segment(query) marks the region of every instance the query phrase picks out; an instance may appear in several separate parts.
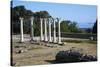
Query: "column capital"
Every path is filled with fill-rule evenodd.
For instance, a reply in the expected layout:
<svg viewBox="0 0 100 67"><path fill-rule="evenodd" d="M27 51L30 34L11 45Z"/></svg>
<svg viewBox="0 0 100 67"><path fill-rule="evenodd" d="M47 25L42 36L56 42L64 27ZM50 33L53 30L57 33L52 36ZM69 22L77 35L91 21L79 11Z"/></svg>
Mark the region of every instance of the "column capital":
<svg viewBox="0 0 100 67"><path fill-rule="evenodd" d="M22 20L25 18L21 17L18 19Z"/></svg>

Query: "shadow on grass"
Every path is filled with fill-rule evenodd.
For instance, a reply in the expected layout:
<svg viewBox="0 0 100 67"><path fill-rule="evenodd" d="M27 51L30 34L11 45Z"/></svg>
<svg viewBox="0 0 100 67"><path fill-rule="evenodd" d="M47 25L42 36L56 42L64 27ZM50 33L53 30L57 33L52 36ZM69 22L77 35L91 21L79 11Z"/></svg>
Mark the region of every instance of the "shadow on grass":
<svg viewBox="0 0 100 67"><path fill-rule="evenodd" d="M48 62L52 64L56 64L65 63L76 63L74 62L65 62L54 60L46 60L44 61Z"/></svg>
<svg viewBox="0 0 100 67"><path fill-rule="evenodd" d="M64 63L62 62L57 61L55 60L45 60L45 61L50 63L53 64Z"/></svg>
<svg viewBox="0 0 100 67"><path fill-rule="evenodd" d="M87 62L97 62L97 60L93 61L78 61L70 62L72 61L66 62L65 62L54 60L44 60L47 62L53 64L57 64L68 63L76 63Z"/></svg>
<svg viewBox="0 0 100 67"><path fill-rule="evenodd" d="M84 40L86 41L82 40L62 40L62 42L75 43L88 43L93 44L97 44L97 41L89 40Z"/></svg>

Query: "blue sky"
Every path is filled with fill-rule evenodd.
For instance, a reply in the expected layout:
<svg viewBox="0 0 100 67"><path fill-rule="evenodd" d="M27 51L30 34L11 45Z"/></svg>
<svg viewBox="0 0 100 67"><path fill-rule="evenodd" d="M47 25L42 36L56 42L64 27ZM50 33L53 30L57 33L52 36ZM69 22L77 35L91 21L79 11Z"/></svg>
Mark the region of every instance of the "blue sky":
<svg viewBox="0 0 100 67"><path fill-rule="evenodd" d="M26 9L31 10L34 12L39 11L44 11L44 10L48 11L50 15L54 17L58 17L62 19L69 20L77 22L79 27L84 28L92 27L95 21L96 21L97 15L97 6L93 5L86 5L72 4L64 4L58 3L60 4L56 3L52 3L42 2L26 1L13 1L13 8L15 6L24 5Z"/></svg>

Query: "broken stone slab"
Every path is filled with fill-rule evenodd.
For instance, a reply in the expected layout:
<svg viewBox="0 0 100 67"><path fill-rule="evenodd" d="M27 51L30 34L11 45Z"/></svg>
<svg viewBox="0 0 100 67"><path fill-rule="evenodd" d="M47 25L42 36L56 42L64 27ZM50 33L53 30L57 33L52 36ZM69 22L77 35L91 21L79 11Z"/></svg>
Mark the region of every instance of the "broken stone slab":
<svg viewBox="0 0 100 67"><path fill-rule="evenodd" d="M18 54L23 53L29 51L25 49L22 49L15 52Z"/></svg>
<svg viewBox="0 0 100 67"><path fill-rule="evenodd" d="M57 44L46 44L45 46L49 47L54 48L58 46Z"/></svg>

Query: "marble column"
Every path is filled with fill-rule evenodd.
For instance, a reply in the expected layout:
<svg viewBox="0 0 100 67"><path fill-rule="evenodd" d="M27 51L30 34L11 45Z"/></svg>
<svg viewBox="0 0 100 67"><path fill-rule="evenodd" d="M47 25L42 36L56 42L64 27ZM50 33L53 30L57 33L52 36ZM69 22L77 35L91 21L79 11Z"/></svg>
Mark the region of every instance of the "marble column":
<svg viewBox="0 0 100 67"><path fill-rule="evenodd" d="M44 41L48 42L46 41L48 41L47 38L47 18L44 18Z"/></svg>
<svg viewBox="0 0 100 67"><path fill-rule="evenodd" d="M48 19L49 25L49 42L52 42L51 37L51 18Z"/></svg>
<svg viewBox="0 0 100 67"><path fill-rule="evenodd" d="M40 40L43 41L43 18L40 18L40 29L41 27L40 34Z"/></svg>
<svg viewBox="0 0 100 67"><path fill-rule="evenodd" d="M56 22L54 18L53 21L54 19L53 24L53 42L56 43L56 27L55 22Z"/></svg>
<svg viewBox="0 0 100 67"><path fill-rule="evenodd" d="M22 17L18 18L20 19L20 42L24 42L24 38L23 31L23 18Z"/></svg>
<svg viewBox="0 0 100 67"><path fill-rule="evenodd" d="M57 17L58 23L58 44L61 44L61 36L60 25L60 21Z"/></svg>
<svg viewBox="0 0 100 67"><path fill-rule="evenodd" d="M34 23L33 25L34 21L34 17L31 17L31 41L35 40L34 39Z"/></svg>

